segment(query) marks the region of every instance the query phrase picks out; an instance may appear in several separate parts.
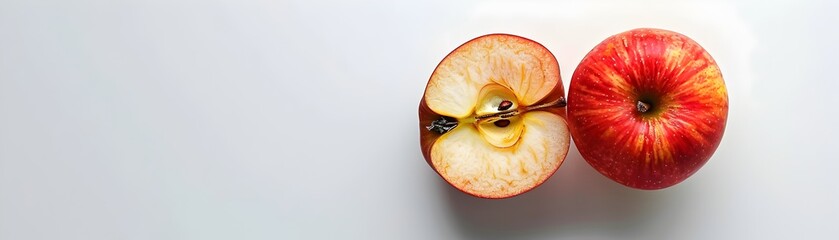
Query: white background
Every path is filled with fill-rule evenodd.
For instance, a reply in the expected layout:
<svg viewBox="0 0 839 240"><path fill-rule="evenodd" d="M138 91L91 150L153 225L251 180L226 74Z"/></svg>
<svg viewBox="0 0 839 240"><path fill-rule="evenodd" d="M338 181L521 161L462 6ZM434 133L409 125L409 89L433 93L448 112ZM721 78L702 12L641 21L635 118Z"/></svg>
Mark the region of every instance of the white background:
<svg viewBox="0 0 839 240"><path fill-rule="evenodd" d="M513 1L467 2L431 1L241 1L237 0L83 1L0 0L0 240L37 239L657 239L837 239L839 235L839 167L837 74L839 58L839 6L834 2L776 1L672 3L668 1L561 2ZM588 166L573 146L563 166L546 184L520 197L494 201L470 197L445 184L424 161L419 149L417 107L430 73L447 52L475 36L498 32L517 34L544 43L558 58L565 86L577 64L592 47L610 35L638 27L665 28L686 34L701 44L717 59L729 90L730 116L722 144L707 165L685 182L661 191L632 190L610 181Z"/></svg>

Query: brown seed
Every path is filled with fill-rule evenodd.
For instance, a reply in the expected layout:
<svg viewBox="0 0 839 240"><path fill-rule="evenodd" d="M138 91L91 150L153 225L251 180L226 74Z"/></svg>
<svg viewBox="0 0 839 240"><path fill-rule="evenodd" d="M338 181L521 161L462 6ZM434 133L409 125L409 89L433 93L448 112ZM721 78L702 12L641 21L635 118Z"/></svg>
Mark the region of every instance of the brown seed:
<svg viewBox="0 0 839 240"><path fill-rule="evenodd" d="M499 111L503 111L509 109L513 105L511 101L507 100L504 100L499 104L498 109Z"/></svg>
<svg viewBox="0 0 839 240"><path fill-rule="evenodd" d="M509 120L504 119L493 122L495 123L493 124L498 127L505 127L509 126L510 122Z"/></svg>

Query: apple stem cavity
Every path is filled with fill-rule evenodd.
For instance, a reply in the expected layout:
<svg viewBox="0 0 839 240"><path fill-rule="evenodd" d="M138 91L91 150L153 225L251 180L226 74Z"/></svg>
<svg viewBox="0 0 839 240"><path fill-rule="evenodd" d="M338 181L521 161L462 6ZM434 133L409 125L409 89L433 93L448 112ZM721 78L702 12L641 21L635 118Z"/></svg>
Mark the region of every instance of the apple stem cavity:
<svg viewBox="0 0 839 240"><path fill-rule="evenodd" d="M638 101L636 105L636 108L638 112L644 113L648 112L651 108L652 107L651 104L646 103L642 101Z"/></svg>
<svg viewBox="0 0 839 240"><path fill-rule="evenodd" d="M439 119L435 120L428 126L426 126L426 129L432 132L435 132L439 134L443 134L455 128L458 124L458 122L454 119L449 117L441 116Z"/></svg>

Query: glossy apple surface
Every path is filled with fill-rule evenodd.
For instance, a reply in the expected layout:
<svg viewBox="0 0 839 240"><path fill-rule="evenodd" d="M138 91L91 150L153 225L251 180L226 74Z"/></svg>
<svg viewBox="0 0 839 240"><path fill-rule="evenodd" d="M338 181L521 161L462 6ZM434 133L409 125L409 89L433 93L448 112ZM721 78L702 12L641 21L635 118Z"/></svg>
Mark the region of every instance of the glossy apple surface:
<svg viewBox="0 0 839 240"><path fill-rule="evenodd" d="M568 99L568 116L572 137L581 154L587 162L602 174L617 182L630 187L642 189L659 189L669 187L685 180L703 166L711 157L719 145L725 129L728 111L727 91L719 68L709 53L693 40L679 33L657 29L635 29L612 36L603 41L587 54L575 70L570 85Z"/></svg>
<svg viewBox="0 0 839 240"><path fill-rule="evenodd" d="M534 188L542 183L556 171L566 156L570 142L570 135L565 118L565 108L564 91L557 62L550 51L534 41L518 36L503 34L491 34L472 39L455 49L442 60L431 75L419 107L419 123L421 148L426 161L443 179L456 188L466 193L483 198L505 198L518 195Z"/></svg>

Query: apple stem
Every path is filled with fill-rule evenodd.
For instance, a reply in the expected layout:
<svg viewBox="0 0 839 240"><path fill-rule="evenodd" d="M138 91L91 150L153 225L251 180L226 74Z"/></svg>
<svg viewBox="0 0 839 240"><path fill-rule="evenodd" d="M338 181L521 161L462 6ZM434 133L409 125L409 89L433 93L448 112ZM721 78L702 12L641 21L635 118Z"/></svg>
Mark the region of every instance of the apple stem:
<svg viewBox="0 0 839 240"><path fill-rule="evenodd" d="M640 101L638 101L636 105L636 108L639 112L644 113L650 110L651 106L650 104Z"/></svg>
<svg viewBox="0 0 839 240"><path fill-rule="evenodd" d="M564 107L568 104L567 103L564 97L560 97L560 98L554 101L543 104L538 105L528 108L528 110L536 110L549 107Z"/></svg>

